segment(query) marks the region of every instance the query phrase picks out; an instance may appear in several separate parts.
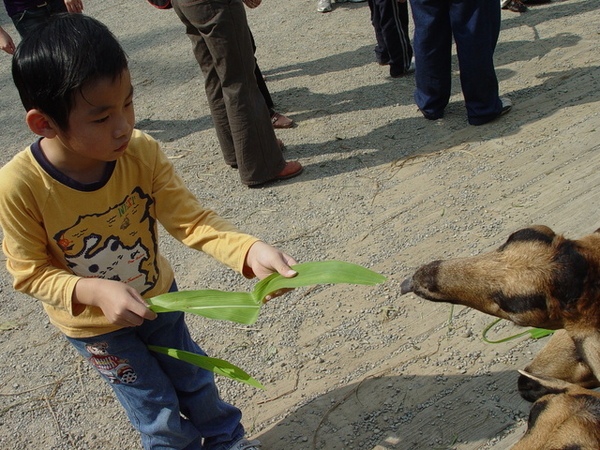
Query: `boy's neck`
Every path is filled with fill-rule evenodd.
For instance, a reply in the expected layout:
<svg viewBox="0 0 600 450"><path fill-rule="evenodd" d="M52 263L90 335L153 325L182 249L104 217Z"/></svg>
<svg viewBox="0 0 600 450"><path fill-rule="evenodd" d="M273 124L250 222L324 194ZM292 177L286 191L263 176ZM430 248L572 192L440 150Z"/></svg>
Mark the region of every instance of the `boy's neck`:
<svg viewBox="0 0 600 450"><path fill-rule="evenodd" d="M40 147L44 155L50 164L56 169L68 177L82 184L89 184L97 182L101 180L106 170L107 162L88 158L84 158L65 149L61 143L57 138L43 138L40 143Z"/></svg>

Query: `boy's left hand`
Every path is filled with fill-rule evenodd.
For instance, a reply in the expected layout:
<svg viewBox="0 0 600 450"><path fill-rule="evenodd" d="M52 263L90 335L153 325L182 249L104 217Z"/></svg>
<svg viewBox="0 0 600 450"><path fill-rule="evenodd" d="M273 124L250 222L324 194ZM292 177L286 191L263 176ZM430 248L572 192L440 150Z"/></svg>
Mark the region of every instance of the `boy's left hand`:
<svg viewBox="0 0 600 450"><path fill-rule="evenodd" d="M256 241L250 248L246 256L244 275L255 275L258 279L263 279L275 272L276 272L287 278L291 278L297 275L297 272L293 270L290 266L298 263L295 259L276 248L269 245L262 241ZM292 289L283 289L275 292L271 293L265 297L264 301L268 301Z"/></svg>

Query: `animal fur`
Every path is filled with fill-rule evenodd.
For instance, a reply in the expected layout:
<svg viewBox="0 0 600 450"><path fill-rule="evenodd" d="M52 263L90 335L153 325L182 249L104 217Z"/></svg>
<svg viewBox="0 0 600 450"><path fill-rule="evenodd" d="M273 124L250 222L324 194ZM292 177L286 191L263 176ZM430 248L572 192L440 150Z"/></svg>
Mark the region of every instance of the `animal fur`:
<svg viewBox="0 0 600 450"><path fill-rule="evenodd" d="M589 388L600 386L600 279L600 230L577 240L570 240L556 234L547 226L535 226L514 232L497 250L471 257L432 262L419 268L412 277L402 282L402 294L412 292L427 300L464 305L494 316L509 320L519 325L566 331L556 333L538 356L525 370L536 375L557 378Z"/></svg>
<svg viewBox="0 0 600 450"><path fill-rule="evenodd" d="M536 377L524 371L520 371L522 377L527 378L532 386L536 385L535 391L539 394L532 407L530 412L527 431L521 440L511 450L554 450L561 449L596 450L600 449L600 393L586 389L574 384L555 379Z"/></svg>
<svg viewBox="0 0 600 450"><path fill-rule="evenodd" d="M403 294L412 292L426 300L464 305L494 316L509 320L519 325L558 330L519 378L518 387L522 396L529 401L539 401L540 395L539 389L545 389L538 379L555 378L569 384L579 385L578 389L600 387L600 230L576 240L571 240L555 233L546 226L539 225L516 231L496 250L476 256L428 263L417 270L412 277L404 281L401 288ZM552 399L552 405L562 401L570 403L564 400ZM551 447L527 447L532 448L555 448ZM536 436L532 430L529 435ZM600 448L596 440L596 449Z"/></svg>

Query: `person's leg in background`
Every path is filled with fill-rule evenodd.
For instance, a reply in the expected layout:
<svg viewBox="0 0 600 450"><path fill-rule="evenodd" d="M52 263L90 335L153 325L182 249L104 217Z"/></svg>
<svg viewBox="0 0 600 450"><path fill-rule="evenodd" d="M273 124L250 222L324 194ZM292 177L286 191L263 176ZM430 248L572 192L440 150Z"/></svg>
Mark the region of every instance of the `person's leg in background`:
<svg viewBox="0 0 600 450"><path fill-rule="evenodd" d="M225 159L228 164L235 163L239 169L241 181L248 185L257 185L273 179L285 168L286 164L274 133L266 104L259 90L255 76L255 61L252 46L252 41L242 0L224 1L213 1L207 6L206 2L189 3L178 0L173 0L174 9L186 27L186 32L192 41L195 55L205 76L205 86L209 102L215 102L211 107L214 123L222 146ZM235 162L227 159L235 153Z"/></svg>
<svg viewBox="0 0 600 450"><path fill-rule="evenodd" d="M274 103L265 81L264 75L262 73L255 57L255 76L258 87L264 99L268 109L272 124L274 128L291 128L294 124L293 120L279 113L274 110ZM256 53L256 46L253 35L251 33L253 52Z"/></svg>
<svg viewBox="0 0 600 450"><path fill-rule="evenodd" d="M412 72L411 67L413 52L408 31L408 6L406 2L399 2L396 0L369 0L369 6L371 10L371 21L375 30L377 45L375 49L376 57L377 61L381 64L390 64L390 76L395 78Z"/></svg>
<svg viewBox="0 0 600 450"><path fill-rule="evenodd" d="M389 65L390 57L381 29L381 12L377 0L368 0L368 5L370 9L370 17L372 26L373 26L377 43L374 50L377 63L381 65Z"/></svg>
<svg viewBox="0 0 600 450"><path fill-rule="evenodd" d="M501 16L499 2L472 0L451 0L450 19L457 50L462 91L465 101L469 123L475 125L484 124L497 117L502 112L502 102L499 97L498 88L498 82L493 61L494 53L499 35Z"/></svg>
<svg viewBox="0 0 600 450"><path fill-rule="evenodd" d="M416 88L414 96L416 104L426 119L435 120L443 117L445 108L448 104L451 92L451 74L452 32L450 24L448 2L436 0L411 0L411 7L414 25L414 33L413 44L416 68L415 77Z"/></svg>

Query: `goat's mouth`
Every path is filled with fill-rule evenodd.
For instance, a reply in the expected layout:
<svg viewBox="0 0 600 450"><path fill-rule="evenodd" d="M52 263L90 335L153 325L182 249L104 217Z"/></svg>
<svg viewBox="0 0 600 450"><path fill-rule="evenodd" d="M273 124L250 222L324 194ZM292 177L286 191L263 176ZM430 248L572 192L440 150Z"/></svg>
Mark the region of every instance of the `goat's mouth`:
<svg viewBox="0 0 600 450"><path fill-rule="evenodd" d="M414 287L412 278L406 278L401 284L400 291L402 296L403 295L412 292L414 292Z"/></svg>

